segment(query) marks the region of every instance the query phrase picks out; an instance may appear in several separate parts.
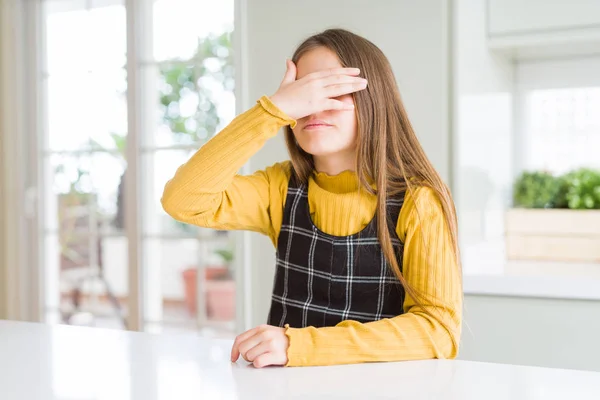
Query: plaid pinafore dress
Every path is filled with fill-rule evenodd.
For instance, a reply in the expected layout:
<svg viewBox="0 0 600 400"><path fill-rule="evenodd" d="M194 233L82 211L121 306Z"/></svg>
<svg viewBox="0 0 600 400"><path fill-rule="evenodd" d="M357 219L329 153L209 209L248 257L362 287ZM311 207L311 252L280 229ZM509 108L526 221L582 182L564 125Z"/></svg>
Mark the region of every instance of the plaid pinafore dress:
<svg viewBox="0 0 600 400"><path fill-rule="evenodd" d="M333 236L320 231L313 223L310 215L307 188L305 184L296 184L293 176L289 182L281 230L278 238L276 270L268 324L282 327L287 324L293 328L333 326L344 320L367 322L393 317L403 313L404 289L387 264L377 237L377 220L375 216L361 232L347 236ZM388 200L387 212L395 227L404 199ZM403 243L394 234L392 240L398 260L402 266Z"/></svg>

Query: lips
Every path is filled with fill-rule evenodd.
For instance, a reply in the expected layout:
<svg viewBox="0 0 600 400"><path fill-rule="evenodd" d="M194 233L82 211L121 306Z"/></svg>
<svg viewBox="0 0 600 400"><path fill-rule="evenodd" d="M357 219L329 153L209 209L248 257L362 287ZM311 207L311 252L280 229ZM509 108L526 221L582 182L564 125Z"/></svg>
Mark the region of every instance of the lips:
<svg viewBox="0 0 600 400"><path fill-rule="evenodd" d="M333 126L333 125L321 120L310 120L304 127L304 129L316 129Z"/></svg>

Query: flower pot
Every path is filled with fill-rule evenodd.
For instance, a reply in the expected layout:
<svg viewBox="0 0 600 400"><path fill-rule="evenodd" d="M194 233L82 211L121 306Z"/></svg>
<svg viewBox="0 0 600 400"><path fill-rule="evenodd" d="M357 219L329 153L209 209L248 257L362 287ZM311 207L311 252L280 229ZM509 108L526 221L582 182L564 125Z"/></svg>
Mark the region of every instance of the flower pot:
<svg viewBox="0 0 600 400"><path fill-rule="evenodd" d="M185 301L186 307L190 315L196 315L197 307L197 268L190 268L183 271L182 275L184 283L184 287Z"/></svg>
<svg viewBox="0 0 600 400"><path fill-rule="evenodd" d="M527 260L600 263L600 210L541 209L511 209L506 212L506 235L507 255L509 260Z"/></svg>
<svg viewBox="0 0 600 400"><path fill-rule="evenodd" d="M222 267L207 267L205 270L206 281L205 282L207 317L213 320L232 320L235 316L235 281L225 278L227 274L227 270ZM195 316L197 312L197 268L188 268L181 273L184 281L184 290L186 307L190 315Z"/></svg>
<svg viewBox="0 0 600 400"><path fill-rule="evenodd" d="M206 290L207 312L208 318L213 320L224 321L233 320L235 317L235 282L232 280L215 280L206 282Z"/></svg>

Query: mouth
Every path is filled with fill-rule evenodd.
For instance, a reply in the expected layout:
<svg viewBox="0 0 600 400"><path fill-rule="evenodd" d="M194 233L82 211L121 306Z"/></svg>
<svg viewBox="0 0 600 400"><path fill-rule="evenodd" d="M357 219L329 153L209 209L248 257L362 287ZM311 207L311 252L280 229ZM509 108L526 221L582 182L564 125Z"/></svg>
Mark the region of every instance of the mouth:
<svg viewBox="0 0 600 400"><path fill-rule="evenodd" d="M311 121L310 121L305 125L303 129L306 130L316 130L325 128L334 126L332 125L327 123L327 122L319 120L313 120Z"/></svg>

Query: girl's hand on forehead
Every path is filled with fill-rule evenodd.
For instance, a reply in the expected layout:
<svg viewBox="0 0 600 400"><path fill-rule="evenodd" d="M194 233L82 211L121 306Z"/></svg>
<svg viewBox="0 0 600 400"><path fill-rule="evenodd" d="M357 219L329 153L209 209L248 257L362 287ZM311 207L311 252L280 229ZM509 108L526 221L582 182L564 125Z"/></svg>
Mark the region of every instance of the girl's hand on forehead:
<svg viewBox="0 0 600 400"><path fill-rule="evenodd" d="M290 117L296 120L316 113L328 110L354 110L354 105L337 100L334 98L362 90L367 87L367 79L358 77L360 70L356 68L337 68L315 72L296 80L297 71L294 62L287 60L287 70L279 88L275 94L270 97L271 101L282 111Z"/></svg>

